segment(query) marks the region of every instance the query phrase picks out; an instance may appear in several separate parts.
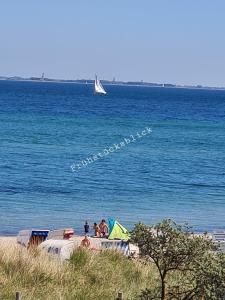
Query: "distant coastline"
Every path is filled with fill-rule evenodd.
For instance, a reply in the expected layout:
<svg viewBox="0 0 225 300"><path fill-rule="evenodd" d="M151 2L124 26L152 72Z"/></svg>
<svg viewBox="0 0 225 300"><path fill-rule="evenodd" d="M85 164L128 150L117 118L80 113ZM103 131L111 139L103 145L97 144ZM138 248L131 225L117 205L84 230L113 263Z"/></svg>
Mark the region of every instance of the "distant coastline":
<svg viewBox="0 0 225 300"><path fill-rule="evenodd" d="M121 81L111 80L113 81L101 79L103 80L100 81L105 85L111 85L132 86L137 86L150 87L171 88L177 88L194 89L198 89L217 90L225 90L225 87L217 87L198 85L180 85L168 83L155 83L140 81ZM18 76L6 77L8 76L0 76L0 81L20 81L43 82L64 83L68 83L89 84L94 84L94 80L90 79L55 79L51 78L33 77L25 78Z"/></svg>

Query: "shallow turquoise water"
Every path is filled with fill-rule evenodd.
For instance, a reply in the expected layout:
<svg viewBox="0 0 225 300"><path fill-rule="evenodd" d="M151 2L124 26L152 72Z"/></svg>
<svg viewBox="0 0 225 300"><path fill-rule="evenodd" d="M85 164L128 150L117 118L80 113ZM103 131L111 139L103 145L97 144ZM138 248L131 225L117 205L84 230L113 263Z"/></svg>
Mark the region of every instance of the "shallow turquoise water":
<svg viewBox="0 0 225 300"><path fill-rule="evenodd" d="M36 227L43 228L56 228L64 226L71 226L80 231L85 220L92 222L109 217L114 217L130 228L139 220L152 223L169 216L179 222L187 221L198 230L208 230L216 228L225 228L225 91L220 91L114 86L106 86L108 93L105 97L93 95L92 86L87 85L52 83L10 82L0 81L0 127L1 131L0 150L0 234L15 234L19 229ZM77 172L72 172L70 165L76 164L127 138L141 132L146 127L153 129L151 133L102 158L82 168Z"/></svg>

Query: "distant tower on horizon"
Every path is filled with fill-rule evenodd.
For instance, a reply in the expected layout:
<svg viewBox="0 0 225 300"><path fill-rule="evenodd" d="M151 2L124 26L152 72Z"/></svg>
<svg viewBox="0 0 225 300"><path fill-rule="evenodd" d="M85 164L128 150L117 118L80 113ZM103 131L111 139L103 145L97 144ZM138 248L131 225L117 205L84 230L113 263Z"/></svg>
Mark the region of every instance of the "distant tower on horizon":
<svg viewBox="0 0 225 300"><path fill-rule="evenodd" d="M44 73L43 71L41 78L41 80L44 80Z"/></svg>

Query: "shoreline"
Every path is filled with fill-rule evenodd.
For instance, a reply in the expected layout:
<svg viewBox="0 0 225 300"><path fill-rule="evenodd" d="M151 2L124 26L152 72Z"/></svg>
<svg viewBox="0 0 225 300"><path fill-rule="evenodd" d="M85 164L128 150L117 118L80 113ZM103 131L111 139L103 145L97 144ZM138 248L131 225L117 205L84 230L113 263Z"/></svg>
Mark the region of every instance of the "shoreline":
<svg viewBox="0 0 225 300"><path fill-rule="evenodd" d="M215 232L225 232L225 226L223 227L217 227L206 229L198 228L194 228L190 226L190 232L192 232L195 234L202 234L206 233L208 234L212 234ZM34 229L38 230L42 230L44 228L34 228L33 227L29 228L17 229L19 230L15 233L9 234L11 233L5 233L5 234L0 232L0 241L1 243L1 239L13 239L17 238L17 236L20 230L30 230ZM84 234L82 230L75 230L75 236L84 236ZM59 230L56 228L54 229L50 229L50 231L55 230ZM131 229L132 228L128 228L129 232ZM148 225L151 226L151 225L152 224ZM63 228L58 228L61 229ZM45 227L44 229L46 229Z"/></svg>

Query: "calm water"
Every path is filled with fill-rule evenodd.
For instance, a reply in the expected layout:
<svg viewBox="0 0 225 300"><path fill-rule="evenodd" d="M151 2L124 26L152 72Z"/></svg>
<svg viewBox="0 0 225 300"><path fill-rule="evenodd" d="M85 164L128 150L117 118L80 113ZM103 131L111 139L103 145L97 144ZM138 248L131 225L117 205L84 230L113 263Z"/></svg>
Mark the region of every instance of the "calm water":
<svg viewBox="0 0 225 300"><path fill-rule="evenodd" d="M0 81L0 90L0 234L15 234L19 229L35 227L56 228L70 225L79 231L86 219L91 222L98 221L103 217L115 217L128 227L140 220L150 224L168 216L180 222L186 221L199 230L218 228L225 228L225 91L215 91L117 86L106 86L108 93L105 97L94 96L91 85L19 82L8 82ZM72 172L70 165L97 153L129 136L141 131L147 126L152 128L152 133L101 159L83 168L78 172Z"/></svg>

